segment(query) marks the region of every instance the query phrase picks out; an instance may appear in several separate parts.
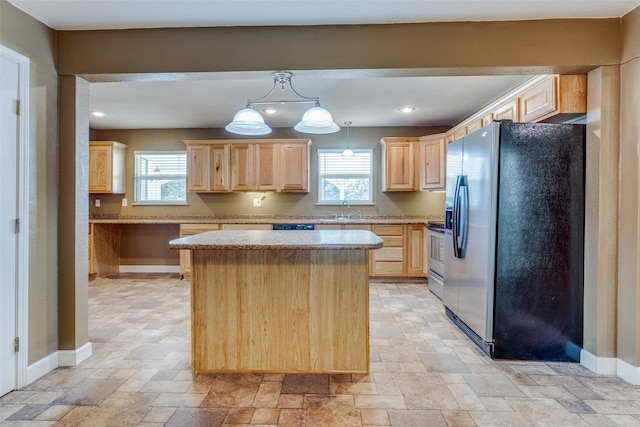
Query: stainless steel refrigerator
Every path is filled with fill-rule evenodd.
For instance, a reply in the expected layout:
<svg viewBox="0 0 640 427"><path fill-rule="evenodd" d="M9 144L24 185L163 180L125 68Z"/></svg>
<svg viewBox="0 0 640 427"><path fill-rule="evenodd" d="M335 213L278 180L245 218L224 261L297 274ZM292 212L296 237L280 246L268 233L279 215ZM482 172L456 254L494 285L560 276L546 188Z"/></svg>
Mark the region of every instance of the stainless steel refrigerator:
<svg viewBox="0 0 640 427"><path fill-rule="evenodd" d="M443 299L448 316L487 353L496 358L526 360L578 360L582 344L583 315L584 193L585 125L561 124L527 124L504 121L494 122L464 138L448 144L445 214L445 250L446 256Z"/></svg>

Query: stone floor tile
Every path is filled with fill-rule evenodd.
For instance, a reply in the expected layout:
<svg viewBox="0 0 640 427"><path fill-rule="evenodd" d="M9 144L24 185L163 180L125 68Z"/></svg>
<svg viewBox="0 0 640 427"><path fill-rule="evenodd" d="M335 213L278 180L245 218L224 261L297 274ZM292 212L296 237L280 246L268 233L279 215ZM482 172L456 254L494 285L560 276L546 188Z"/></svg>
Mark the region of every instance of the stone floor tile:
<svg viewBox="0 0 640 427"><path fill-rule="evenodd" d="M640 401L618 400L585 400L584 402L596 412L602 414L610 414L621 415L628 414L632 415L636 414L640 414Z"/></svg>
<svg viewBox="0 0 640 427"><path fill-rule="evenodd" d="M285 408L286 409L281 409L278 424L279 427L298 427L306 425L306 418L307 410L303 409Z"/></svg>
<svg viewBox="0 0 640 427"><path fill-rule="evenodd" d="M249 424L253 416L255 409L253 408L230 408L224 420L224 424Z"/></svg>
<svg viewBox="0 0 640 427"><path fill-rule="evenodd" d="M361 414L362 424L372 426L389 426L390 424L389 416L387 410L383 409L374 409L364 408L360 410Z"/></svg>
<svg viewBox="0 0 640 427"><path fill-rule="evenodd" d="M407 409L407 404L403 396L393 395L357 395L355 398L355 406L358 408L366 408L389 409Z"/></svg>
<svg viewBox="0 0 640 427"><path fill-rule="evenodd" d="M59 420L65 416L69 412L75 408L74 406L64 405L50 405L46 410L36 417L36 420L49 421L55 421Z"/></svg>
<svg viewBox="0 0 640 427"><path fill-rule="evenodd" d="M446 427L447 424L445 419L440 411L416 410L409 411L407 410L390 410L388 411L391 427L415 427L419 426L440 427Z"/></svg>
<svg viewBox="0 0 640 427"><path fill-rule="evenodd" d="M277 406L279 408L302 408L304 399L304 394L280 394Z"/></svg>
<svg viewBox="0 0 640 427"><path fill-rule="evenodd" d="M481 411L469 411L468 414L478 426L488 427L499 426L507 426L530 427L535 425L531 420L519 413L515 412ZM555 426L560 427L562 424L555 424L549 427Z"/></svg>
<svg viewBox="0 0 640 427"><path fill-rule="evenodd" d="M201 405L207 395L203 393L199 394L189 393L162 393L150 404L153 406L178 407L197 407Z"/></svg>
<svg viewBox="0 0 640 427"><path fill-rule="evenodd" d="M268 408L256 408L251 419L251 424L261 424L274 425L278 423L278 419L280 415L280 409Z"/></svg>
<svg viewBox="0 0 640 427"><path fill-rule="evenodd" d="M170 419L176 410L176 407L152 407L142 420L141 423L160 423L164 424Z"/></svg>
<svg viewBox="0 0 640 427"><path fill-rule="evenodd" d="M90 406L99 405L125 382L122 380L97 380L85 379L53 401L53 404L60 405L69 405Z"/></svg>
<svg viewBox="0 0 640 427"><path fill-rule="evenodd" d="M462 410L486 410L485 406L480 399L466 383L462 384L457 383L455 384L450 384L447 386L449 391L452 395Z"/></svg>
<svg viewBox="0 0 640 427"><path fill-rule="evenodd" d="M446 422L448 427L465 427L476 426L476 424L468 413L467 411L442 411L442 414Z"/></svg>
<svg viewBox="0 0 640 427"><path fill-rule="evenodd" d="M262 382L259 387L253 402L252 406L256 408L276 408L278 403L283 384L279 382Z"/></svg>
<svg viewBox="0 0 640 427"><path fill-rule="evenodd" d="M525 397L524 393L505 375L468 374L464 374L463 376L476 395L481 396L504 397Z"/></svg>
<svg viewBox="0 0 640 427"><path fill-rule="evenodd" d="M329 426L333 425L354 426L362 426L360 411L354 407L354 400L352 396L306 395L303 407L306 411L306 426Z"/></svg>
<svg viewBox="0 0 640 427"><path fill-rule="evenodd" d="M25 405L17 411L8 417L7 420L33 420L41 414L47 409L49 408L49 405Z"/></svg>
<svg viewBox="0 0 640 427"><path fill-rule="evenodd" d="M165 425L167 427L204 427L202 426L212 427L221 426L227 414L227 408L178 408L169 420Z"/></svg>
<svg viewBox="0 0 640 427"><path fill-rule="evenodd" d="M282 393L287 394L328 394L330 390L329 381L330 383L330 376L322 374L287 374L285 377L282 388Z"/></svg>

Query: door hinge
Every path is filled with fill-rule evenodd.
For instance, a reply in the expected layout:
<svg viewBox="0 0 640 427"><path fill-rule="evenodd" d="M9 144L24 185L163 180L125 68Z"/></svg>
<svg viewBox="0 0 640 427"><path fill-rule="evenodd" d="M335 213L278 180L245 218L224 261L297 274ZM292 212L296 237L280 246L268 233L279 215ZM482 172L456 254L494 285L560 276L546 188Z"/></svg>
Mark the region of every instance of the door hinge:
<svg viewBox="0 0 640 427"><path fill-rule="evenodd" d="M15 337L14 342L14 352L19 352L19 337Z"/></svg>
<svg viewBox="0 0 640 427"><path fill-rule="evenodd" d="M20 220L21 219L17 218L15 220L15 232L17 235L20 231Z"/></svg>
<svg viewBox="0 0 640 427"><path fill-rule="evenodd" d="M16 115L21 115L21 102L18 98L18 100L16 100Z"/></svg>

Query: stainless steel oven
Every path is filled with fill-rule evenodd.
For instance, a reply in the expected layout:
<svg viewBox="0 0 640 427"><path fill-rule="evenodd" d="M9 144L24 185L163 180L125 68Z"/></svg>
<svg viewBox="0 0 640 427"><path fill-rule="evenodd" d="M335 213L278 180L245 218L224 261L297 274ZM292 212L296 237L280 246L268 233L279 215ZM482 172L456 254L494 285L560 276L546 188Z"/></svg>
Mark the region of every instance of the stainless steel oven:
<svg viewBox="0 0 640 427"><path fill-rule="evenodd" d="M428 275L428 282L429 288L438 298L442 299L443 291L443 279L445 267L445 256L444 241L445 243L444 226L440 223L429 223L427 229L427 261L429 270Z"/></svg>

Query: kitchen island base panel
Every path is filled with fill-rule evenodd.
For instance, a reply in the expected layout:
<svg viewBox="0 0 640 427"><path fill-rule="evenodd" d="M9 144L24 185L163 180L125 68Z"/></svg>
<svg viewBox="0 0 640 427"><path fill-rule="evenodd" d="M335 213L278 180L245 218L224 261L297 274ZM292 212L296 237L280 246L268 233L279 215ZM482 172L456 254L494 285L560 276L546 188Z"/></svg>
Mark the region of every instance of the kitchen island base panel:
<svg viewBox="0 0 640 427"><path fill-rule="evenodd" d="M191 251L195 267L191 277L192 303L192 368L194 372L344 373L369 374L369 311L368 250L347 249L327 250L293 250L207 249Z"/></svg>

